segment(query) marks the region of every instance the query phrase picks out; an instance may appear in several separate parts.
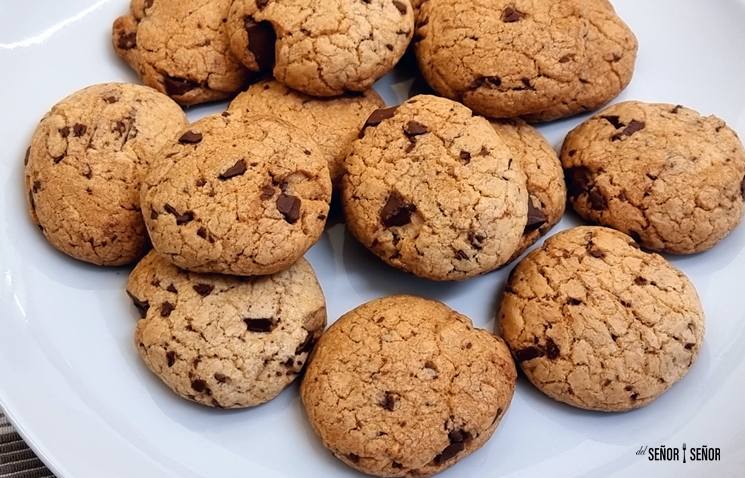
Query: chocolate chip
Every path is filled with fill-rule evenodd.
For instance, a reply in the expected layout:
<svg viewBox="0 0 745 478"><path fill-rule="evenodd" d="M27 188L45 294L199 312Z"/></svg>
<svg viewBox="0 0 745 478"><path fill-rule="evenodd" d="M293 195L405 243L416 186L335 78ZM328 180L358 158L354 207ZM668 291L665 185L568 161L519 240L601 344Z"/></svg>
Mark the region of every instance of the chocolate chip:
<svg viewBox="0 0 745 478"><path fill-rule="evenodd" d="M448 437L452 443L459 443L471 441L473 437L471 433L467 431L463 430L456 430L449 432Z"/></svg>
<svg viewBox="0 0 745 478"><path fill-rule="evenodd" d="M209 389L208 388L207 385L205 381L200 379L199 379L192 381L191 386L193 390L199 393L202 393Z"/></svg>
<svg viewBox="0 0 745 478"><path fill-rule="evenodd" d="M30 154L30 146L26 149L24 160L24 165L27 165L28 163L29 158Z"/></svg>
<svg viewBox="0 0 745 478"><path fill-rule="evenodd" d="M127 131L126 124L122 121L117 121L116 123L111 126L111 132L118 132L119 134L123 134Z"/></svg>
<svg viewBox="0 0 745 478"><path fill-rule="evenodd" d="M167 365L169 368L173 366L175 362L176 356L175 352L171 351L170 351L166 353Z"/></svg>
<svg viewBox="0 0 745 478"><path fill-rule="evenodd" d="M460 159L466 163L467 164L470 162L471 158L471 154L467 151L462 150L459 155Z"/></svg>
<svg viewBox="0 0 745 478"><path fill-rule="evenodd" d="M297 347L295 351L295 355L299 355L303 353L309 352L313 347L315 343L315 335L309 332L303 342Z"/></svg>
<svg viewBox="0 0 745 478"><path fill-rule="evenodd" d="M514 353L516 361L520 362L529 360L544 356L545 355L544 351L534 346L530 346L524 349L516 350Z"/></svg>
<svg viewBox="0 0 745 478"><path fill-rule="evenodd" d="M39 191L40 190L42 185L41 181L37 180L36 179L33 183L32 187L32 191L35 193Z"/></svg>
<svg viewBox="0 0 745 478"><path fill-rule="evenodd" d="M150 8L153 4L153 0L145 0L144 7L144 9L146 9Z"/></svg>
<svg viewBox="0 0 745 478"><path fill-rule="evenodd" d="M87 131L87 126L83 124L77 123L73 126L73 132L76 137L80 137L84 135Z"/></svg>
<svg viewBox="0 0 745 478"><path fill-rule="evenodd" d="M214 288L214 285L202 283L200 283L193 286L194 291L196 291L200 296L205 297L209 295L213 292Z"/></svg>
<svg viewBox="0 0 745 478"><path fill-rule="evenodd" d="M248 50L252 53L260 71L267 72L273 69L275 61L275 45L277 38L276 34L271 23L267 21L257 22L251 17L246 17L244 21L244 26L248 36Z"/></svg>
<svg viewBox="0 0 745 478"><path fill-rule="evenodd" d="M554 360L560 356L560 352L559 348L556 344L551 338L547 338L546 345L546 354L549 359Z"/></svg>
<svg viewBox="0 0 745 478"><path fill-rule="evenodd" d="M635 231L630 231L629 230L628 235L632 237L632 238L636 243L640 243L641 242L641 238L639 234Z"/></svg>
<svg viewBox="0 0 745 478"><path fill-rule="evenodd" d="M293 224L298 220L300 216L301 200L296 197L282 193L277 200L276 205L278 210L289 224Z"/></svg>
<svg viewBox="0 0 745 478"><path fill-rule="evenodd" d="M398 0L393 0L393 3L396 8L400 11L400 13L405 15L407 12L407 5L402 2Z"/></svg>
<svg viewBox="0 0 745 478"><path fill-rule="evenodd" d="M265 200L269 199L273 196L275 192L274 188L270 185L269 185L262 187L262 193L260 197L261 200Z"/></svg>
<svg viewBox="0 0 745 478"><path fill-rule="evenodd" d="M405 134L410 137L425 134L429 132L429 130L427 126L415 121L409 121L406 126L404 130Z"/></svg>
<svg viewBox="0 0 745 478"><path fill-rule="evenodd" d="M486 82L493 86L497 87L501 86L502 81L500 77L496 76L488 76L483 78L485 82Z"/></svg>
<svg viewBox="0 0 745 478"><path fill-rule="evenodd" d="M260 10L264 8L269 2L271 0L257 0L256 3L258 9Z"/></svg>
<svg viewBox="0 0 745 478"><path fill-rule="evenodd" d="M525 227L524 232L525 233L531 232L539 228L547 222L548 218L541 210L534 207L532 202L529 198L528 204L528 208L527 223Z"/></svg>
<svg viewBox="0 0 745 478"><path fill-rule="evenodd" d="M399 469L403 467L403 465L395 461L394 460L391 464L391 467Z"/></svg>
<svg viewBox="0 0 745 478"><path fill-rule="evenodd" d="M740 188L741 192L741 195L744 199L745 197L745 176L741 182Z"/></svg>
<svg viewBox="0 0 745 478"><path fill-rule="evenodd" d="M157 211L153 210L151 210L150 218L153 220L155 220L157 219L159 215Z"/></svg>
<svg viewBox="0 0 745 478"><path fill-rule="evenodd" d="M470 233L468 237L469 237L469 241L474 248L478 250L482 249L483 248L483 244L487 237L482 234L478 233Z"/></svg>
<svg viewBox="0 0 745 478"><path fill-rule="evenodd" d="M566 301L566 305L574 305L572 306L581 305L582 303L582 301L578 299L570 297L568 297Z"/></svg>
<svg viewBox="0 0 745 478"><path fill-rule="evenodd" d="M347 456L348 458L351 462L356 464L359 463L360 457L357 455L353 453L349 453Z"/></svg>
<svg viewBox="0 0 745 478"><path fill-rule="evenodd" d="M575 199L589 190L592 177L591 171L585 167L582 166L578 167L565 169L565 176L567 181L568 195L570 199Z"/></svg>
<svg viewBox="0 0 745 478"><path fill-rule="evenodd" d="M176 217L176 225L182 225L189 222L193 220L193 214L190 210L182 214L177 211L174 207L168 204L164 204L164 210L169 213Z"/></svg>
<svg viewBox="0 0 745 478"><path fill-rule="evenodd" d="M145 318L148 308L149 310L150 305L148 301L143 301L139 299L130 292L126 291L129 296L132 300L134 305L140 313L141 318Z"/></svg>
<svg viewBox="0 0 745 478"><path fill-rule="evenodd" d="M443 463L453 458L459 453L465 449L464 443L460 442L455 442L457 443L452 443L445 448L440 454L436 456L435 461L438 465L439 464Z"/></svg>
<svg viewBox="0 0 745 478"><path fill-rule="evenodd" d="M606 120L611 124L613 125L615 129L619 129L625 126L625 124L621 122L619 116L613 115L607 115L605 116L601 116L601 118Z"/></svg>
<svg viewBox="0 0 745 478"><path fill-rule="evenodd" d="M566 63L572 60L570 55L564 55L566 56L562 56L559 60L559 63Z"/></svg>
<svg viewBox="0 0 745 478"><path fill-rule="evenodd" d="M184 144L195 144L201 142L203 138L203 136L201 133L192 131L187 131L178 139L179 143Z"/></svg>
<svg viewBox="0 0 745 478"><path fill-rule="evenodd" d="M169 302L168 301L164 301L161 305L160 312L161 317L168 317L175 308L175 306Z"/></svg>
<svg viewBox="0 0 745 478"><path fill-rule="evenodd" d="M169 96L180 96L185 94L192 90L199 88L200 86L199 84L189 80L175 77L164 77L163 81L166 91Z"/></svg>
<svg viewBox="0 0 745 478"><path fill-rule="evenodd" d="M588 201L592 210L603 210L607 209L607 201L606 199L597 187L593 187L590 191L588 195Z"/></svg>
<svg viewBox="0 0 745 478"><path fill-rule="evenodd" d="M524 13L517 10L511 7L507 7L503 12L502 17L502 21L506 23L510 23L518 21L526 17Z"/></svg>
<svg viewBox="0 0 745 478"><path fill-rule="evenodd" d="M645 123L632 119L632 120L625 129L618 133L617 133L611 137L611 140L614 141L620 140L633 134L645 128Z"/></svg>
<svg viewBox="0 0 745 478"><path fill-rule="evenodd" d="M640 285L640 286L648 284L648 280L640 276L639 276L635 278L634 282L636 285Z"/></svg>
<svg viewBox="0 0 745 478"><path fill-rule="evenodd" d="M119 101L117 97L112 95L113 96L108 96L102 99L105 99L103 100L110 104L113 104Z"/></svg>
<svg viewBox="0 0 745 478"><path fill-rule="evenodd" d="M247 318L243 320L246 324L248 331L253 332L269 332L273 330L276 324L271 318L257 318L255 319Z"/></svg>
<svg viewBox="0 0 745 478"><path fill-rule="evenodd" d="M380 400L380 405L387 410L393 411L399 399L397 395L390 392L385 392L384 397Z"/></svg>
<svg viewBox="0 0 745 478"><path fill-rule="evenodd" d="M214 379L219 383L224 383L228 382L228 377L223 374L219 373L215 373L213 376Z"/></svg>
<svg viewBox="0 0 745 478"><path fill-rule="evenodd" d="M60 133L63 138L67 138L69 136L70 132L70 128L69 126L65 126L59 130Z"/></svg>
<svg viewBox="0 0 745 478"><path fill-rule="evenodd" d="M406 154L407 153L409 153L415 149L416 145L416 139L412 137L413 138L408 138L411 140L405 149Z"/></svg>
<svg viewBox="0 0 745 478"><path fill-rule="evenodd" d="M137 46L136 39L136 32L130 32L120 35L117 42L117 47L121 50L128 50L133 48Z"/></svg>
<svg viewBox="0 0 745 478"><path fill-rule="evenodd" d="M676 114L677 114L679 110L683 108L683 106L681 105L677 105L672 109L671 113Z"/></svg>
<svg viewBox="0 0 745 478"><path fill-rule="evenodd" d="M606 257L606 254L601 250L597 249L593 246L587 250L588 254L596 258L601 259Z"/></svg>
<svg viewBox="0 0 745 478"><path fill-rule="evenodd" d="M237 176L243 175L247 170L245 161L243 159L239 159L234 165L229 168L219 176L219 179L223 181Z"/></svg>
<svg viewBox="0 0 745 478"><path fill-rule="evenodd" d="M393 107L381 108L373 111L366 121L363 127L358 136L361 140L364 136L366 128L370 126L376 126L386 119L388 119L394 116L395 112L398 108L398 106L391 106Z"/></svg>
<svg viewBox="0 0 745 478"><path fill-rule="evenodd" d="M412 213L416 211L416 206L403 200L397 193L391 193L386 203L381 212L381 218L382 222L386 227L403 226L410 223Z"/></svg>
<svg viewBox="0 0 745 478"><path fill-rule="evenodd" d="M455 254L456 259L463 260L468 260L469 258L467 254L463 251L461 250L457 250Z"/></svg>

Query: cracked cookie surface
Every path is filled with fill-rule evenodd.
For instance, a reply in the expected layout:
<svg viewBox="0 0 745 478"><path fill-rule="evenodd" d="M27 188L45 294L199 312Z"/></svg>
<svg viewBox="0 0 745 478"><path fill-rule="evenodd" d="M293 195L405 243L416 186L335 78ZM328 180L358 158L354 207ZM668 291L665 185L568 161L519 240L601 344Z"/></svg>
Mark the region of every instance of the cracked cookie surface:
<svg viewBox="0 0 745 478"><path fill-rule="evenodd" d="M499 327L517 362L533 384L550 397L580 408L603 411L625 411L647 405L685 375L699 354L705 330L704 314L695 288L688 278L658 254L642 252L630 237L611 229L593 226L582 226L561 232L547 239L542 248L532 251L511 271L498 315Z"/></svg>
<svg viewBox="0 0 745 478"><path fill-rule="evenodd" d="M258 277L242 277L188 272L174 266L153 250L133 269L127 284L127 291L141 315L134 336L135 346L148 368L180 396L205 405L222 408L234 408L254 406L273 399L301 373L311 349L326 325L325 299L311 265L302 258L288 268L276 274Z"/></svg>
<svg viewBox="0 0 745 478"><path fill-rule="evenodd" d="M276 79L292 88L314 96L337 96L349 91L364 91L370 88L376 80L391 70L403 55L413 35L414 25L414 14L409 0L235 0L231 6L228 24L231 52L252 71L271 72Z"/></svg>
<svg viewBox="0 0 745 478"><path fill-rule="evenodd" d="M443 96L460 101L480 114L497 118L521 117L533 121L545 121L600 107L616 96L630 82L636 55L637 43L633 34L617 15L606 0L543 2L532 0L479 0L466 4L445 0L429 0L422 5L417 17L415 43L418 62L426 81Z"/></svg>
<svg viewBox="0 0 745 478"><path fill-rule="evenodd" d="M325 446L345 463L363 472L380 476L429 476L444 470L479 448L490 438L510 404L515 387L516 369L508 348L499 337L472 326L471 320L438 302L413 296L401 295L371 301L345 314L326 331L314 349L300 387L301 398L311 424Z"/></svg>
<svg viewBox="0 0 745 478"><path fill-rule="evenodd" d="M252 75L229 51L229 39L226 26L231 0L181 0L177 2L162 0L131 0L130 14L117 18L113 25L113 45L117 55L127 62L137 73L145 84L167 94L181 105L190 105L229 98L243 89Z"/></svg>
<svg viewBox="0 0 745 478"><path fill-rule="evenodd" d="M745 151L736 133L716 116L703 117L691 109L670 104L653 104L631 101L614 105L593 116L568 134L562 148L561 159L566 172L570 201L577 212L588 220L617 229L632 236L642 245L650 249L681 254L700 252L712 248L740 223L743 213L743 195L745 191Z"/></svg>
<svg viewBox="0 0 745 478"><path fill-rule="evenodd" d="M101 265L123 265L139 260L147 251L149 242L140 210L139 189L151 159L167 141L188 123L182 109L168 97L144 86L115 83L93 85L74 93L58 103L42 118L32 138L25 162L25 184L29 211L34 222L39 225L49 242L61 251L77 259Z"/></svg>
<svg viewBox="0 0 745 478"><path fill-rule="evenodd" d="M356 139L366 120L373 111L386 105L374 90L370 89L360 94L348 94L331 98L312 97L292 89L274 80L269 79L260 81L250 86L247 91L241 93L230 103L228 110L239 109L246 113L274 115L300 128L312 136L324 152L328 162L332 183L337 185L343 173L343 163L351 143Z"/></svg>
<svg viewBox="0 0 745 478"><path fill-rule="evenodd" d="M527 223L518 247L508 262L515 259L531 246L561 220L566 206L566 188L563 169L556 153L541 133L521 119L489 120L495 130L511 152L514 160L520 164L527 178L526 186L529 197Z"/></svg>
<svg viewBox="0 0 745 478"><path fill-rule="evenodd" d="M398 106L376 111L370 117L345 162L346 173L342 180L342 201L348 228L363 244L389 264L419 276L437 280L461 280L493 270L506 262L517 249L527 223L528 199L524 173L506 145L486 119L475 115L463 105L443 98L419 95Z"/></svg>
<svg viewBox="0 0 745 478"><path fill-rule="evenodd" d="M257 115L243 115L239 110L208 116L190 125L163 147L155 159L142 187L143 214L154 247L177 266L194 271L244 275L272 274L295 262L318 240L325 226L331 195L331 184L326 160L318 146L306 133L277 118Z"/></svg>

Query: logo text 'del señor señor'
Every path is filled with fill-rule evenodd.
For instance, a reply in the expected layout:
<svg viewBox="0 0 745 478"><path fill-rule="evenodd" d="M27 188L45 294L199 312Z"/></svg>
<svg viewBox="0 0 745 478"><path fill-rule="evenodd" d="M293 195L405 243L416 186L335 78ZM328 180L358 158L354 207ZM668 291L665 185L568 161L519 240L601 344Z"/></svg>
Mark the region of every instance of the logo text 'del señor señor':
<svg viewBox="0 0 745 478"><path fill-rule="evenodd" d="M642 446L635 454L642 456L647 455L649 461L681 461L685 464L688 461L719 461L721 458L721 452L719 447L709 447L705 445L698 447L693 447L687 448L685 442L680 448L676 447L669 447L664 445L657 447Z"/></svg>

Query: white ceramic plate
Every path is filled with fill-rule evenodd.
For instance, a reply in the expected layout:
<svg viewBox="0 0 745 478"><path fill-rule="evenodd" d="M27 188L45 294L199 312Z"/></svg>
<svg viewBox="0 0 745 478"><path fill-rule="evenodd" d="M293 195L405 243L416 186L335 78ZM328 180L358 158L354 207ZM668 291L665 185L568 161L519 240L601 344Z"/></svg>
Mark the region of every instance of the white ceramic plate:
<svg viewBox="0 0 745 478"><path fill-rule="evenodd" d="M74 91L91 84L110 81L139 81L115 55L110 44L110 27L114 19L128 10L128 0L28 0L24 2L0 0L0 258L0 403L13 424L59 477L230 477L361 476L327 453L308 425L294 385L268 404L241 411L214 410L177 398L141 364L131 339L137 314L123 291L129 268L103 269L69 259L49 246L27 216L22 182L23 154L37 122L53 104ZM521 376L512 406L494 436L483 448L442 474L442 478L460 476L742 476L745 472L745 288L745 229L743 225L708 253L669 259L694 280L707 313L707 331L702 353L688 375L656 401L643 409L623 414L604 414L578 410L543 397ZM616 8L638 36L640 48L634 81L619 98L676 103L722 117L745 138L745 0L616 0ZM330 321L363 302L392 293L413 293L441 300L490 331L506 271L502 270L462 283L436 283L417 279L385 266L351 238L340 224L329 226L321 241L307 255L317 272L326 295ZM721 460L707 462L657 462L635 453L642 447L683 447L719 447ZM389 104L398 103L410 93L412 68L403 66L376 85ZM541 126L542 131L557 149L567 131L587 116ZM223 108L224 104L190 109L191 120ZM579 222L569 213L554 232Z"/></svg>

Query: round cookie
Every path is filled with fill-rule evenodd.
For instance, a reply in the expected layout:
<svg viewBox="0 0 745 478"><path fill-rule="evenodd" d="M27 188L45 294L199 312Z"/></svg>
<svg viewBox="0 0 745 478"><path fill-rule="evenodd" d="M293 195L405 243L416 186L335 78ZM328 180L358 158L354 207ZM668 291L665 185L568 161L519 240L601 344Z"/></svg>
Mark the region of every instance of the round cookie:
<svg viewBox="0 0 745 478"><path fill-rule="evenodd" d="M178 395L201 404L222 408L234 408L255 406L274 398L299 375L314 344L320 336L326 324L325 299L311 265L303 258L285 270L273 275L249 278L211 274L190 273L173 266L153 249L132 271L126 288L142 318L137 325L134 341L140 355L150 370L160 378Z"/></svg>
<svg viewBox="0 0 745 478"><path fill-rule="evenodd" d="M227 24L230 37L230 47L235 56L252 71L272 72L275 79L292 88L314 96L337 96L349 91L364 91L370 88L376 80L391 70L403 55L412 37L414 28L413 10L408 0L235 0L232 4Z"/></svg>
<svg viewBox="0 0 745 478"><path fill-rule="evenodd" d="M389 264L419 276L435 280L461 280L493 270L506 262L517 249L527 223L528 199L522 168L486 119L475 115L465 106L443 98L419 95L398 106L374 112L345 162L346 173L342 180L342 201L348 229L367 247Z"/></svg>
<svg viewBox="0 0 745 478"><path fill-rule="evenodd" d="M117 18L113 25L113 45L117 55L127 62L137 73L144 83L168 95L181 105L190 105L229 98L244 89L250 78L250 73L229 51L229 40L226 25L231 0L183 0L176 2L157 0L131 0L130 14Z"/></svg>
<svg viewBox="0 0 745 478"><path fill-rule="evenodd" d="M561 160L566 172L570 201L575 210L586 219L617 229L632 236L642 245L650 249L680 254L700 252L713 247L739 224L742 219L745 170L745 151L736 133L716 116L703 117L688 108L667 104L653 104L631 101L614 105L590 118L568 134L562 147Z"/></svg>
<svg viewBox="0 0 745 478"><path fill-rule="evenodd" d="M636 55L637 43L633 34L615 13L607 0L568 0L560 2L540 2L533 0L478 0L465 4L449 0L429 0L422 5L418 15L415 45L419 66L427 82L441 95L462 102L478 113L495 118L523 117L532 121L545 121L600 107L616 96L630 82Z"/></svg>
<svg viewBox="0 0 745 478"><path fill-rule="evenodd" d="M542 247L529 253L510 274L498 315L499 327L517 362L532 383L551 398L582 408L603 411L625 411L647 405L684 376L698 356L704 335L704 314L694 286L686 276L657 254L642 252L631 238L615 230L600 227L584 226L563 231L547 239Z"/></svg>
<svg viewBox="0 0 745 478"><path fill-rule="evenodd" d="M144 86L114 83L91 86L72 94L55 105L45 114L32 137L25 161L25 186L31 217L54 247L75 258L96 264L115 266L137 261L146 253L149 243L140 209L139 188L151 159L168 140L188 123L182 109L168 97Z"/></svg>
<svg viewBox="0 0 745 478"><path fill-rule="evenodd" d="M521 119L490 120L494 129L513 154L513 159L520 164L527 177L526 185L529 198L527 223L518 247L509 262L518 257L561 220L566 206L566 188L562 166L556 153L544 137L534 128Z"/></svg>
<svg viewBox="0 0 745 478"><path fill-rule="evenodd" d="M300 128L312 135L325 154L328 162L332 183L337 185L343 173L343 163L351 143L356 139L366 120L373 111L385 106L384 100L373 90L369 89L360 94L348 93L339 97L327 98L312 97L294 90L274 80L268 79L253 84L244 92L240 94L230 103L228 110L241 109L244 113L267 114L276 116Z"/></svg>
<svg viewBox="0 0 745 478"><path fill-rule="evenodd" d="M205 117L189 126L163 147L155 159L142 187L143 213L153 246L179 267L194 271L244 275L272 274L289 266L304 254L319 238L324 229L331 195L331 185L327 163L320 149L306 133L277 118L267 116L243 115L239 110Z"/></svg>
<svg viewBox="0 0 745 478"><path fill-rule="evenodd" d="M301 398L311 425L326 447L343 462L365 473L389 477L426 477L444 470L478 449L490 438L510 404L515 388L516 370L508 348L499 337L472 326L471 320L438 302L413 296L399 295L371 301L344 315L325 332L314 349L300 387Z"/></svg>

